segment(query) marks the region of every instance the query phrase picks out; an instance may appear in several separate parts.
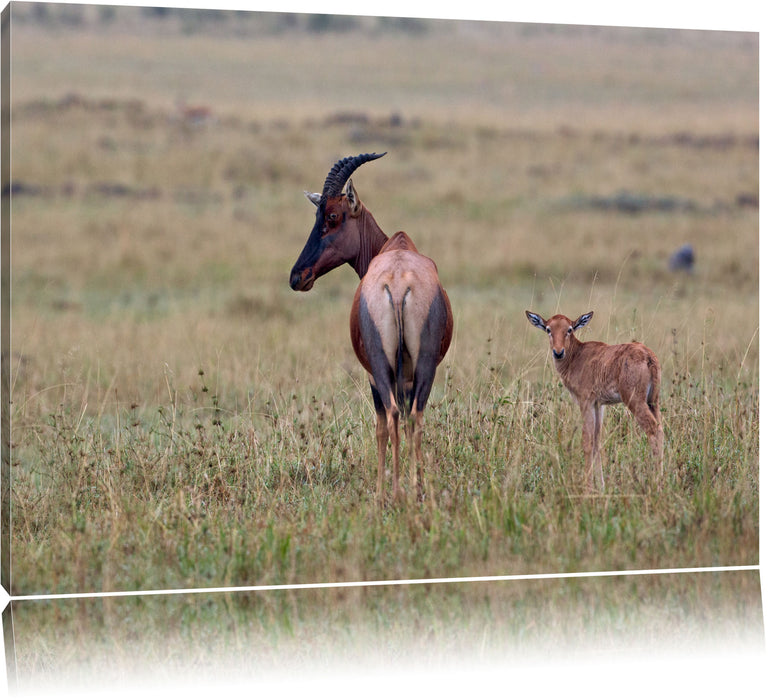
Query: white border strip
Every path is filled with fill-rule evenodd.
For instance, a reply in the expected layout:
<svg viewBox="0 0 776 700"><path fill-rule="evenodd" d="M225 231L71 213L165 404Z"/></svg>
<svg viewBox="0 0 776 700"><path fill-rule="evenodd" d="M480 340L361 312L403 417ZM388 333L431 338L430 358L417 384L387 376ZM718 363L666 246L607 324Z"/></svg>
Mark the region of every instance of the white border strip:
<svg viewBox="0 0 776 700"><path fill-rule="evenodd" d="M128 591L53 594L38 594L9 596L10 602L33 601L46 601L91 598L111 598L137 596L209 594L220 593L264 592L315 589L391 586L433 584L571 579L626 576L710 573L720 573L740 571L760 571L760 565L745 565L739 566L704 567L613 571L599 572L579 572L544 574L528 574L394 580L326 582L304 584L259 585L245 586Z"/></svg>

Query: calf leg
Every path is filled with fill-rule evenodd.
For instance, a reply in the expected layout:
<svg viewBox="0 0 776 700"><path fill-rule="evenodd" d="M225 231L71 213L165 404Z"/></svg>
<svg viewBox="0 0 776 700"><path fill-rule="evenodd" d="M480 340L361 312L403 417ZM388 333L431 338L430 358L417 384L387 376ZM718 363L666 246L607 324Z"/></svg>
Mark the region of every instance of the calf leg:
<svg viewBox="0 0 776 700"><path fill-rule="evenodd" d="M640 424L647 434L648 439L655 464L657 468L658 474L662 477L664 472L663 463L663 453L664 433L658 412L656 419L653 421L644 420L643 424L640 420ZM654 415L650 410L650 415Z"/></svg>
<svg viewBox="0 0 776 700"><path fill-rule="evenodd" d="M662 477L664 473L663 458L663 446L664 438L662 426L658 425L655 435L649 437L652 452L660 477Z"/></svg>
<svg viewBox="0 0 776 700"><path fill-rule="evenodd" d="M664 472L663 463L663 450L664 436L661 416L659 408L658 397L659 388L656 384L653 389L651 400L648 404L650 411L654 417L656 422L656 430L654 435L650 439L653 455L655 459L660 476L662 477Z"/></svg>
<svg viewBox="0 0 776 700"><path fill-rule="evenodd" d="M600 489L604 491L604 480L602 468L602 457L600 447L600 438L603 420L604 406L600 404L595 404L593 409L595 419L594 423L593 444L593 460L597 463L598 471L597 470Z"/></svg>
<svg viewBox="0 0 776 700"><path fill-rule="evenodd" d="M647 403L650 410L656 421L657 427L654 438L651 439L651 445L660 476L662 477L664 472L663 463L663 446L664 438L659 403L661 376L661 369L657 358L653 357L649 363L651 380L648 385L647 396Z"/></svg>
<svg viewBox="0 0 776 700"><path fill-rule="evenodd" d="M647 404L646 395L628 403L627 406L632 413L639 426L644 430L647 436L650 446L659 474L662 476L663 472L663 431L660 418L659 409L656 403L651 407Z"/></svg>
<svg viewBox="0 0 776 700"><path fill-rule="evenodd" d="M585 471L587 488L588 492L593 490L594 478L593 480L596 441L595 436L595 429L596 415L594 407L590 404L586 404L581 406L583 420L582 435L582 439L585 462Z"/></svg>

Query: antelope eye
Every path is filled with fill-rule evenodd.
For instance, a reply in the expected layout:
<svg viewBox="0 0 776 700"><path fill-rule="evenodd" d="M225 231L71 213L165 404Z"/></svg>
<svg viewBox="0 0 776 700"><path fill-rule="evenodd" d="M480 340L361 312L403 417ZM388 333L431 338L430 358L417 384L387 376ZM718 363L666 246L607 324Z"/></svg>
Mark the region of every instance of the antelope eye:
<svg viewBox="0 0 776 700"><path fill-rule="evenodd" d="M567 335L570 335L572 333L573 329L572 327L569 327L567 331Z"/></svg>

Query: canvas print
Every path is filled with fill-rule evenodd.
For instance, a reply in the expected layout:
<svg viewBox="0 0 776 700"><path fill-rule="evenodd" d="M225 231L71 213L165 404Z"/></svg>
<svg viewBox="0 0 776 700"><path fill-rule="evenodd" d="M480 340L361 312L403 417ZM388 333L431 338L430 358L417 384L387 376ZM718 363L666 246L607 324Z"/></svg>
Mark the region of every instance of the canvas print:
<svg viewBox="0 0 776 700"><path fill-rule="evenodd" d="M13 597L3 626L13 625L13 679L22 689L119 677L189 675L195 659L202 675L278 673L313 665L542 657L551 649L697 648L722 637L739 649L762 644L759 555L759 36L754 32L548 24L178 8L12 2L3 14L4 130L8 130L3 176L4 427L4 586Z"/></svg>

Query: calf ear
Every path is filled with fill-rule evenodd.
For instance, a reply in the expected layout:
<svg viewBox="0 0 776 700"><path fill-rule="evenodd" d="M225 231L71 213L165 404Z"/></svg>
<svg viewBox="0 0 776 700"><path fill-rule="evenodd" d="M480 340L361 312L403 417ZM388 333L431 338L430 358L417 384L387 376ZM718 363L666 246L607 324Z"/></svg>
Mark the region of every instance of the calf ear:
<svg viewBox="0 0 776 700"><path fill-rule="evenodd" d="M306 191L304 191L306 198L317 207L321 203L322 195L319 193L313 193Z"/></svg>
<svg viewBox="0 0 776 700"><path fill-rule="evenodd" d="M526 310L525 312L528 319L531 324L544 331L547 326L547 322L539 315L530 311Z"/></svg>
<svg viewBox="0 0 776 700"><path fill-rule="evenodd" d="M593 310L580 316L572 325L572 326L575 331L587 325L591 319L593 315Z"/></svg>
<svg viewBox="0 0 776 700"><path fill-rule="evenodd" d="M358 216L361 211L361 203L356 190L351 179L347 183L345 189L345 193L350 210L351 216Z"/></svg>

